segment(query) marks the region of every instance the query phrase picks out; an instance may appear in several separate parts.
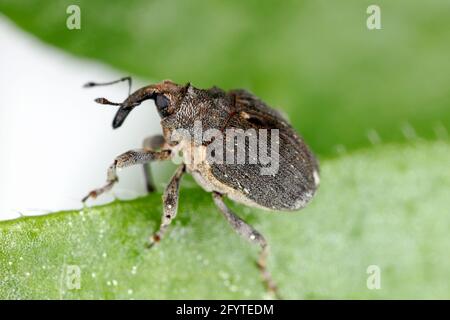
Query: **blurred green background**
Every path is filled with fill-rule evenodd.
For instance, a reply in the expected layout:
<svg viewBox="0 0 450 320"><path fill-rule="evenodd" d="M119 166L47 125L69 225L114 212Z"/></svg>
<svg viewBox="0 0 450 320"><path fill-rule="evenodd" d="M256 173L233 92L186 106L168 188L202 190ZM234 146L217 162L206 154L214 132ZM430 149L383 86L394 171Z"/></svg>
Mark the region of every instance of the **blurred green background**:
<svg viewBox="0 0 450 320"><path fill-rule="evenodd" d="M370 30L366 27L367 7L374 2L357 0L345 1L246 1L146 1L142 0L120 1L78 1L0 0L0 10L20 26L47 42L81 56L101 60L130 74L154 81L169 78L176 82L190 82L199 87L219 86L227 89L241 87L249 89L272 105L286 110L291 120L316 152L325 157L334 156L338 152L360 148L373 143L395 141L400 142L417 137L431 139L447 138L450 121L450 0L415 1L376 1L381 9L382 30ZM67 30L66 25L66 7L75 3L81 7L81 30Z"/></svg>

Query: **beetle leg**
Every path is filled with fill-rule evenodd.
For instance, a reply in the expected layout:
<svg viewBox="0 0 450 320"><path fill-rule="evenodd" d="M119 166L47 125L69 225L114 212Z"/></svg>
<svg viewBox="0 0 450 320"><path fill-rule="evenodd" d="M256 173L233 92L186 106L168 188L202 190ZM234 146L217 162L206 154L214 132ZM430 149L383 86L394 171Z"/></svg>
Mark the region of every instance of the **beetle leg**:
<svg viewBox="0 0 450 320"><path fill-rule="evenodd" d="M117 181L118 183L118 177L116 171L118 169L138 164L143 164L151 161L160 160L165 160L169 158L171 153L169 150L163 150L159 152L141 149L137 149L135 150L131 150L122 154L116 158L109 168L107 172L107 180L106 184L102 187L98 189L93 190L86 196L81 201L84 202L90 198L95 198L101 194L110 190Z"/></svg>
<svg viewBox="0 0 450 320"><path fill-rule="evenodd" d="M163 136L161 135L154 135L156 136L151 136L144 139L143 144L144 151L145 150L147 150L154 151L164 146L165 141ZM156 189L151 172L151 164L149 163L144 163L143 165L145 181L146 183L146 188L148 192L149 193L154 192Z"/></svg>
<svg viewBox="0 0 450 320"><path fill-rule="evenodd" d="M268 291L276 297L279 298L276 284L272 278L270 273L267 268L267 258L269 251L269 247L267 242L263 235L230 210L223 200L223 195L213 191L213 198L214 202L228 222L237 233L252 243L259 245L261 249L260 255L257 264L262 276L265 285Z"/></svg>
<svg viewBox="0 0 450 320"><path fill-rule="evenodd" d="M167 229L170 224L175 217L177 213L178 202L179 196L179 187L181 178L185 172L185 166L184 164L178 167L178 168L172 177L164 192L163 197L163 214L160 226L158 231L154 233L149 242L148 247L151 247L155 244L161 240Z"/></svg>

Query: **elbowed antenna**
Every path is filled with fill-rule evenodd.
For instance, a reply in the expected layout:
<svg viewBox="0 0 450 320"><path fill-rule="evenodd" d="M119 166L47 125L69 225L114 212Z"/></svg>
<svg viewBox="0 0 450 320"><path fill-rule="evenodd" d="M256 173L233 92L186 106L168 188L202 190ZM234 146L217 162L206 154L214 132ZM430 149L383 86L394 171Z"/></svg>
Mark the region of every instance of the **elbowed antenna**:
<svg viewBox="0 0 450 320"><path fill-rule="evenodd" d="M103 105L107 105L120 106L113 120L112 126L114 130L115 129L121 126L125 119L134 107L128 106L123 103L118 103L112 102L105 98L101 97L102 98L96 98L94 101L98 103Z"/></svg>
<svg viewBox="0 0 450 320"><path fill-rule="evenodd" d="M132 81L131 77L125 77L114 81L102 83L90 82L86 83L83 87L88 88L98 86L103 86L115 84L124 81L128 81L129 87L128 93L128 97L121 103L112 102L105 98L96 98L95 101L100 104L107 105L120 106L113 120L112 126L115 129L121 126L128 115L131 111L133 109L145 100L149 99L154 98L154 94L156 90L156 85L151 85L147 86L140 89L131 94L131 89Z"/></svg>

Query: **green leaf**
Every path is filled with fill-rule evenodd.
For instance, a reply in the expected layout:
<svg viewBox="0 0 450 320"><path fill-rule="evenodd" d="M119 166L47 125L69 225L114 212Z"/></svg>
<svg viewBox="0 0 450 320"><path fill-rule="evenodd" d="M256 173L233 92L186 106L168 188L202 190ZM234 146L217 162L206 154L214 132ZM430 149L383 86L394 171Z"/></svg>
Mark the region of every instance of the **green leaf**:
<svg viewBox="0 0 450 320"><path fill-rule="evenodd" d="M267 236L272 249L269 266L284 298L450 298L450 290L448 278L450 238L449 234L448 193L450 186L450 172L448 168L450 149L448 144L436 142L404 146L384 146L351 154L322 164L322 183L316 198L305 210L295 213L270 213L234 204L232 208ZM61 298L65 299L88 298L102 299L125 298L264 298L265 294L255 263L257 250L236 235L222 218L208 194L198 188L185 186L189 183L184 180L178 216L162 243L150 250L144 248L145 241L158 225L162 209L160 195L156 194L130 201L117 201L104 206L37 217L29 217L0 223L0 298ZM381 269L381 290L369 290L366 285L368 275L366 271L371 264ZM81 275L80 289L74 289L71 275L78 267Z"/></svg>
<svg viewBox="0 0 450 320"><path fill-rule="evenodd" d="M366 26L367 8L373 1L283 1L282 5L277 1L207 1L137 0L125 1L91 0L29 1L0 0L0 10L22 27L45 41L78 55L97 59L130 73L149 79L160 80L168 78L181 83L189 81L200 87L220 86L226 88L242 87L250 89L272 105L288 111L296 128L302 133L315 151L322 155L331 156L341 149L353 150L378 142L404 142L415 135L428 139L447 138L450 125L449 91L450 83L450 20L448 16L450 2L446 0L430 0L425 4L421 0L377 1L381 9L382 29L369 31ZM77 3L81 9L81 30L67 30L66 25L66 7Z"/></svg>

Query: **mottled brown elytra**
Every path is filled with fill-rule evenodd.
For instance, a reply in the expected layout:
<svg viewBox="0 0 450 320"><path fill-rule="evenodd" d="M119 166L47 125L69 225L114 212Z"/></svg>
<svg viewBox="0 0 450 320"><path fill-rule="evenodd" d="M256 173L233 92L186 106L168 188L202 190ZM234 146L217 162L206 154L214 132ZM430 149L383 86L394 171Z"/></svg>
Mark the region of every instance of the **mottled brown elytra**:
<svg viewBox="0 0 450 320"><path fill-rule="evenodd" d="M101 188L91 191L82 201L93 198L111 189L118 180L115 169L143 163L146 175L147 189L150 193L155 190L151 177L149 164L151 161L172 159L181 153L181 163L165 189L163 196L163 213L160 228L150 238L149 247L161 240L171 222L176 217L180 180L185 172L189 172L203 189L212 193L214 203L236 232L251 242L260 246L261 252L257 263L262 275L264 283L269 291L277 297L277 287L266 267L266 263L269 247L263 235L232 212L223 201L224 196L243 204L260 208L279 211L289 211L301 209L312 199L319 184L318 162L303 140L279 112L271 108L250 92L241 89L226 91L216 87L208 89L197 89L190 84L180 85L167 81L143 87L131 94L131 78L127 77L107 83L87 83L85 87L113 84L122 81L129 81L129 96L123 103L114 103L104 98L97 98L96 103L119 106L112 125L114 129L120 127L130 112L144 101L150 98L154 101L160 116L163 134L146 138L142 149L131 150L117 157L109 168L107 175L107 183ZM276 171L263 171L274 163L261 160L266 151L276 158ZM193 139L199 131L211 133L207 138ZM245 159L236 159L234 153L235 147L244 154ZM264 145L268 150L261 149L263 138L269 138ZM233 141L231 145L224 142L224 138ZM231 131L234 135L232 139L228 139ZM257 141L257 145L252 145L252 141ZM267 136L269 129L272 136ZM253 151L256 156L250 157ZM256 140L252 139L256 132Z"/></svg>

